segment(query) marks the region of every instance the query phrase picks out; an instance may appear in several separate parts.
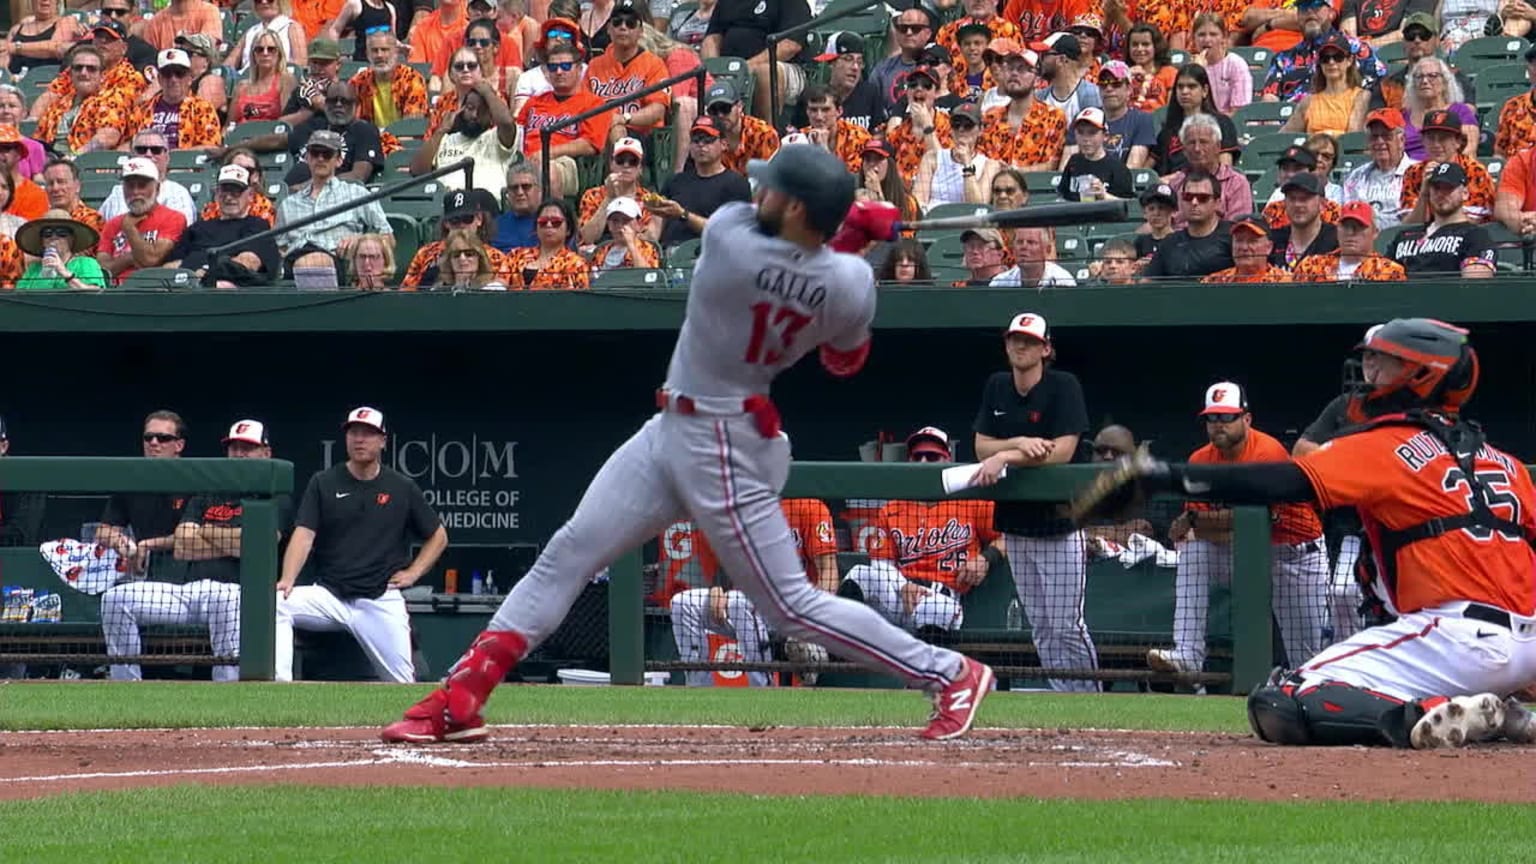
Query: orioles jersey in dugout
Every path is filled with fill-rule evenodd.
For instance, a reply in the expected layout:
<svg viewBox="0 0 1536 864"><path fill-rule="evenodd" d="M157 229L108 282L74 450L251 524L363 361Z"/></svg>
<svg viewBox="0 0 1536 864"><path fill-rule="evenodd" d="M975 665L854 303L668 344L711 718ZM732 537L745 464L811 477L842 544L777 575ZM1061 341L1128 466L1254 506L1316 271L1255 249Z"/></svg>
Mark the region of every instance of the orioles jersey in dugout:
<svg viewBox="0 0 1536 864"><path fill-rule="evenodd" d="M957 573L962 566L1000 536L993 528L994 505L992 501L968 500L936 502L898 501L887 503L880 511L868 544L871 559L892 560L908 579L923 579L944 584L960 593L970 589L958 583Z"/></svg>
<svg viewBox="0 0 1536 864"><path fill-rule="evenodd" d="M1384 425L1336 438L1296 462L1310 480L1322 508L1348 506L1357 508L1374 551L1380 549L1381 531L1408 529L1432 519L1469 513L1471 496L1477 494L1462 469L1433 433L1412 425ZM1536 612L1536 555L1524 537L1481 526L1453 530L1401 546L1394 562L1376 562L1383 577L1378 584L1395 610L1404 614L1457 601L1479 602L1527 617ZM1484 488L1485 503L1494 515L1519 525L1529 532L1536 528L1536 494L1525 466L1503 452L1485 444L1475 456L1473 467Z"/></svg>
<svg viewBox="0 0 1536 864"><path fill-rule="evenodd" d="M826 504L819 499L781 499L781 506L809 581L813 584L817 583L817 559L823 555L838 552L832 517ZM709 584L718 583L719 563L703 534L695 530L696 547L701 572Z"/></svg>
<svg viewBox="0 0 1536 864"><path fill-rule="evenodd" d="M1271 542L1277 545L1294 545L1317 540L1323 533L1321 522L1315 510L1310 504L1291 503L1275 505L1270 508L1272 525ZM1206 464L1231 463L1276 462L1291 461L1291 455L1278 440L1268 434L1250 427L1246 433L1244 442L1234 459L1227 459L1212 443L1199 448L1190 455L1188 462ZM1205 511L1222 509L1222 505L1207 502L1187 501L1184 509Z"/></svg>

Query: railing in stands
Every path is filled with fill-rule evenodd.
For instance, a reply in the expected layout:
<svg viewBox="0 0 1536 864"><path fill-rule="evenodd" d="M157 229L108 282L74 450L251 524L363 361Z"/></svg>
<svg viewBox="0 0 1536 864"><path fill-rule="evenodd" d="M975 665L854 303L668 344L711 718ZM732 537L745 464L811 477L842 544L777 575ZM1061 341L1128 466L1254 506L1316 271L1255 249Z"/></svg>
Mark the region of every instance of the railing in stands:
<svg viewBox="0 0 1536 864"><path fill-rule="evenodd" d="M698 97L702 102L708 70L702 64L692 70L672 76L645 87L608 100L596 107L569 117L562 118L540 129L541 181L544 194L547 198L550 191L550 172L551 168L550 141L555 132L612 110L621 105L669 88L674 85L690 79L696 79Z"/></svg>

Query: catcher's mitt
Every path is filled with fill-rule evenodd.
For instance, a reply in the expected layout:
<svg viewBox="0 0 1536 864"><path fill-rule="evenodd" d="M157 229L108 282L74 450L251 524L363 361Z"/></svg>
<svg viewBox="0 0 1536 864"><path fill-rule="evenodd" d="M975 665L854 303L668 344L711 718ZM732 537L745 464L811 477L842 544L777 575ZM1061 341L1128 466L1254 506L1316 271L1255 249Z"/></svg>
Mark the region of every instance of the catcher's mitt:
<svg viewBox="0 0 1536 864"><path fill-rule="evenodd" d="M1166 479L1169 474L1168 464L1152 457L1144 443L1132 454L1121 457L1096 476L1090 485L1077 495L1069 505L1069 517L1079 524L1103 520L1116 521L1126 518L1138 510L1146 498L1148 478Z"/></svg>

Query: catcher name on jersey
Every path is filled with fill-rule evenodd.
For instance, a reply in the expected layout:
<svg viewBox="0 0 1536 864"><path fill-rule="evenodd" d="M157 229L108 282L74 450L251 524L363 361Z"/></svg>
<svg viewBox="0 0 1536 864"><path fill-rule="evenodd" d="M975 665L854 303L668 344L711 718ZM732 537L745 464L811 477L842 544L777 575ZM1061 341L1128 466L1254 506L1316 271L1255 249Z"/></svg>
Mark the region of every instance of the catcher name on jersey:
<svg viewBox="0 0 1536 864"><path fill-rule="evenodd" d="M1442 442L1429 432L1421 432L1399 446L1393 451L1406 467L1417 473L1427 466L1438 457L1449 453ZM1513 460L1503 453L1483 444L1475 455L1476 460L1490 461L1501 465L1511 476L1517 473Z"/></svg>

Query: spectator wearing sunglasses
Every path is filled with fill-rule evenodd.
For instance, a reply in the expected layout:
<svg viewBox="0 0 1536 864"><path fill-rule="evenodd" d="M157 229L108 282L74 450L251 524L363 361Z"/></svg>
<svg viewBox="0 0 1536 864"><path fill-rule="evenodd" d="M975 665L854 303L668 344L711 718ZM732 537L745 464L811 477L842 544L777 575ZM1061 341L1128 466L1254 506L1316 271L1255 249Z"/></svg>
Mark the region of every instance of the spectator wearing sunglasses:
<svg viewBox="0 0 1536 864"><path fill-rule="evenodd" d="M108 218L102 230L97 255L104 269L118 279L138 269L162 266L186 229L189 222L183 213L158 201L162 172L151 159L136 155L123 163L122 182L116 189L124 203L122 212Z"/></svg>
<svg viewBox="0 0 1536 864"><path fill-rule="evenodd" d="M510 284L512 277L505 255L489 243L498 209L495 198L483 189L449 191L444 198L439 239L423 245L409 263L401 282L401 290L415 290L423 286L436 284L439 280L440 259L444 257L445 243L452 231L472 232L484 246L492 271L503 284Z"/></svg>
<svg viewBox="0 0 1536 864"><path fill-rule="evenodd" d="M9 71L17 76L35 68L38 74L54 72L67 48L73 45L79 38L79 21L71 17L60 15L64 0L32 0L33 14L26 17L10 29L8 34L0 43L0 64L8 63Z"/></svg>
<svg viewBox="0 0 1536 864"><path fill-rule="evenodd" d="M258 33L251 48L253 61L235 84L233 103L228 113L231 127L244 122L277 120L282 116L284 104L291 98L298 85L297 79L287 71L287 63L280 38L274 33Z"/></svg>
<svg viewBox="0 0 1536 864"><path fill-rule="evenodd" d="M661 236L663 246L669 248L687 240L700 237L706 220L724 203L751 200L751 187L745 175L728 169L723 159L727 145L724 131L716 119L706 116L696 120L690 130L690 156L683 169L667 180L663 190L664 199L649 205L652 212L666 219Z"/></svg>
<svg viewBox="0 0 1536 864"><path fill-rule="evenodd" d="M19 170L28 153L24 139L14 125L0 123L0 170L4 175L11 192L3 208L5 215L24 220L40 217L49 207L46 192ZM9 231L6 236L12 236L15 231Z"/></svg>
<svg viewBox="0 0 1536 864"><path fill-rule="evenodd" d="M191 59L185 51L175 48L159 52L156 86L160 93L138 104L131 122L134 128L141 131L153 130L162 134L168 147L177 150L213 150L222 148L223 132L216 107L191 92Z"/></svg>
<svg viewBox="0 0 1536 864"><path fill-rule="evenodd" d="M371 60L368 44L369 37L377 33L386 33L393 36L397 28L397 11L393 3L386 0L345 0L337 13L325 27L321 34L325 38L336 40L338 44L346 34L352 32L355 42L353 59L357 61Z"/></svg>
<svg viewBox="0 0 1536 864"><path fill-rule="evenodd" d="M536 212L543 199L538 167L526 161L513 162L508 169L504 194L506 206L504 212L496 219L493 246L503 252L537 245L535 226Z"/></svg>
<svg viewBox="0 0 1536 864"><path fill-rule="evenodd" d="M439 0L435 10L417 18L413 23L410 34L411 49L409 60L414 63L430 63L435 93L444 89L441 83L457 50L463 46L465 28L468 21L465 9L465 0Z"/></svg>
<svg viewBox="0 0 1536 864"><path fill-rule="evenodd" d="M567 204L560 199L546 201L540 205L536 215L537 246L517 249L508 255L508 265L512 271L513 279L512 288L520 290L576 290L590 288L590 274L588 261L570 247L573 231L574 218Z"/></svg>
<svg viewBox="0 0 1536 864"><path fill-rule="evenodd" d="M213 106L222 118L227 112L227 98L225 77L229 70L223 68L219 61L215 41L203 34L191 34L176 36L176 46L186 52L190 61L190 79L189 92Z"/></svg>
<svg viewBox="0 0 1536 864"><path fill-rule="evenodd" d="M895 109L905 96L900 86L907 74L918 66L927 45L931 43L939 24L935 14L919 4L915 4L896 15L891 24L897 52L879 62L869 74L869 80L882 101L882 106L887 113Z"/></svg>
<svg viewBox="0 0 1536 864"><path fill-rule="evenodd" d="M107 286L107 278L93 254L100 237L95 229L72 218L67 210L48 210L43 217L25 224L17 233L15 245L37 260L30 264L15 286L17 290L104 290Z"/></svg>
<svg viewBox="0 0 1536 864"><path fill-rule="evenodd" d="M544 67L553 88L550 92L528 99L518 117L518 124L526 130L523 146L525 157L536 162L541 162L544 148L542 130L570 117L576 116L601 105L603 101L588 89L579 71L580 59L578 49L570 42L555 39L546 46ZM548 144L550 162L550 186L546 197L561 197L575 194L579 187L575 158L597 155L606 147L613 113L608 111L553 131Z"/></svg>
<svg viewBox="0 0 1536 864"><path fill-rule="evenodd" d="M188 496L180 493L119 493L110 498L102 515L95 539L96 543L114 549L122 561L127 563L134 579L150 579L179 582L185 567L174 559L174 533ZM141 434L143 458L168 459L179 458L185 446L186 425L178 413L167 410L158 410L145 417Z"/></svg>
<svg viewBox="0 0 1536 864"><path fill-rule="evenodd" d="M466 95L480 83L486 79L485 70L473 49L465 47L456 50L449 68L449 81L452 87L438 97L430 111L426 137L429 139L454 121Z"/></svg>
<svg viewBox="0 0 1536 864"><path fill-rule="evenodd" d="M1206 283L1225 284L1259 283L1266 284L1288 282L1292 280L1289 270L1271 263L1271 258L1276 252L1277 243L1274 238L1277 232L1272 232L1267 223L1261 216L1250 214L1232 223L1230 231L1234 265L1203 277L1201 281Z"/></svg>
<svg viewBox="0 0 1536 864"><path fill-rule="evenodd" d="M341 212L283 235L279 239L286 270L304 288L335 288L346 281L341 263L350 255L352 246L360 235L374 233L393 237L393 231L379 203L374 201ZM304 147L303 158L308 163L307 182L279 204L278 227L283 226L320 212L366 197L367 189L360 184L341 178L337 172L343 158L346 142L342 135L329 129L319 129L310 134Z"/></svg>
<svg viewBox="0 0 1536 864"><path fill-rule="evenodd" d="M294 156L295 164L283 179L290 187L302 184L309 179L309 164L301 156L304 147L313 135L320 131L332 131L344 140L346 146L340 149L341 163L336 168L336 176L343 180L364 184L383 171L384 152L380 128L357 118L358 102L356 90L345 81L334 80L326 87L323 112L310 115L287 131L247 139L245 146L256 153L286 150Z"/></svg>
<svg viewBox="0 0 1536 864"><path fill-rule="evenodd" d="M660 197L653 192L642 187L639 181L644 158L644 147L638 139L624 137L614 144L609 164L610 172L602 185L584 190L578 205L579 244L586 246L594 245L601 239L606 225L610 205L617 199L624 198L637 202L641 211L636 216L637 228L647 240L655 240L660 236L661 220L653 218L643 202Z"/></svg>
<svg viewBox="0 0 1536 864"><path fill-rule="evenodd" d="M103 87L103 54L90 46L81 46L73 52L70 66L74 82L68 93L48 102L40 117L35 133L38 139L62 155L71 156L90 151L115 149L126 138L131 127L131 98L122 90L108 90ZM48 99L46 92L39 100L39 105Z"/></svg>
<svg viewBox="0 0 1536 864"><path fill-rule="evenodd" d="M741 98L734 83L727 79L717 79L706 93L704 101L705 114L722 134L725 148L722 159L728 168L745 176L748 162L754 159L766 160L771 158L780 146L780 138L769 123L745 113Z"/></svg>
<svg viewBox="0 0 1536 864"><path fill-rule="evenodd" d="M117 19L104 18L91 27L92 41L75 46L66 56L61 73L33 103L28 116L42 121L53 115L50 130L58 125L58 119L93 95L103 93L127 105L137 100L147 86L147 81L139 66L128 60L127 27ZM85 83L83 96L77 92L76 78L83 75L91 79ZM86 63L78 60L80 53L93 52L95 59ZM73 70L77 62L92 67L81 72ZM154 53L151 49L145 67L154 65ZM51 144L53 139L37 132L39 139Z"/></svg>
<svg viewBox="0 0 1536 864"><path fill-rule="evenodd" d="M161 52L174 48L176 37L181 34L202 33L217 41L223 38L223 25L218 7L206 0L170 0L169 6L161 10L148 20L143 29L143 38Z"/></svg>
<svg viewBox="0 0 1536 864"><path fill-rule="evenodd" d="M664 59L645 50L641 45L642 23L648 16L648 9L636 0L616 0L605 27L611 41L608 49L589 63L585 75L587 88L604 101L643 89L668 77L668 69ZM663 90L622 105L610 126L610 140L649 134L665 122L671 102L669 94Z"/></svg>
<svg viewBox="0 0 1536 864"><path fill-rule="evenodd" d="M285 59L299 66L305 65L308 59L307 38L302 26L290 16L288 0L256 0L252 6L258 21L246 30L242 37L235 40L222 64L241 73L250 71L257 39L269 33L277 42ZM124 2L124 0L108 0L108 2Z"/></svg>
<svg viewBox="0 0 1536 864"><path fill-rule="evenodd" d="M391 31L385 30L368 33L366 37L367 59L368 66L354 74L349 82L357 93L357 119L384 128L403 117L425 117L429 110L427 82L418 71L400 60L399 43Z"/></svg>
<svg viewBox="0 0 1536 864"><path fill-rule="evenodd" d="M580 6L573 0L558 0L550 5L550 15L541 26L539 38L534 42L534 55L536 62L520 74L513 96L512 106L514 114L518 114L529 98L549 92L552 88L543 65L545 49L551 40L571 41L585 58L585 39L574 19L580 14ZM580 68L581 77L585 80L585 62ZM561 6L569 6L570 10L562 10Z"/></svg>
<svg viewBox="0 0 1536 864"><path fill-rule="evenodd" d="M165 136L160 132L150 129L133 136L131 148L133 156L146 161L154 166L157 172L158 191L157 201L182 215L187 225L198 220L197 210L191 194L187 188L178 182L167 178L169 166L169 148ZM110 192L100 208L101 216L107 220L127 212L129 208L124 196L125 184L118 184Z"/></svg>
<svg viewBox="0 0 1536 864"><path fill-rule="evenodd" d="M257 192L249 172L239 165L231 164L219 168L215 186L215 203L218 209L216 218L201 220L188 228L171 252L166 265L196 271L206 287L229 288L272 284L281 270L281 260L275 240L270 237L256 240L214 257L213 250L232 242L259 234L271 227L267 221L251 213L252 202Z"/></svg>
<svg viewBox="0 0 1536 864"><path fill-rule="evenodd" d="M510 54L502 50L502 46L511 44L513 40L502 35L494 18L482 17L471 21L466 30L464 47L473 51L480 65L482 76L489 81L498 95L510 106L513 101L517 83L522 71L520 49Z"/></svg>
<svg viewBox="0 0 1536 864"><path fill-rule="evenodd" d="M1009 100L1007 105L985 111L983 118L984 133L977 147L982 153L1025 171L1053 171L1060 166L1067 135L1067 117L1062 111L1044 103L1036 94L1038 54L1009 39L995 39L984 54L1003 95Z"/></svg>
<svg viewBox="0 0 1536 864"><path fill-rule="evenodd" d="M1142 270L1145 279L1201 277L1234 266L1231 225L1222 219L1221 186L1212 174L1201 171L1191 171L1187 176L1180 195L1180 211L1185 223L1184 228L1175 231L1160 242Z"/></svg>

